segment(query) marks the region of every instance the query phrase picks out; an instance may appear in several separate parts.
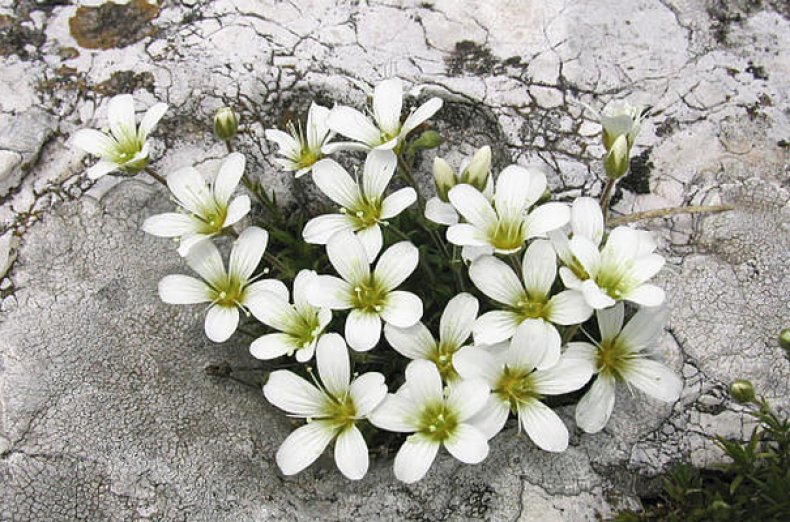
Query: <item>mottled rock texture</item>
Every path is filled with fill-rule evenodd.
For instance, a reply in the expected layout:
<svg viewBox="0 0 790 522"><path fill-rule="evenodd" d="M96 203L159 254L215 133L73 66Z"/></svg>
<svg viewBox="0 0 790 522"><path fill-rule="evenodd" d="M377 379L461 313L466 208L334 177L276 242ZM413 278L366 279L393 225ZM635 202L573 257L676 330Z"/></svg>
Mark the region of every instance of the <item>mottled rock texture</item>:
<svg viewBox="0 0 790 522"><path fill-rule="evenodd" d="M656 476L682 458L704 465L721 458L705 434L742 435L746 420L724 391L733 378L746 377L780 407L789 407L790 365L777 346L776 333L790 324L790 153L790 13L785 2L769 0L494 1L167 1L157 8L140 1L94 10L56 2L0 1L0 278L0 520L43 520L597 520L654 489ZM544 165L560 198L600 192L602 171L596 123L573 100L596 104L622 99L652 104L654 114L638 141L633 174L616 193L617 213L690 203L732 202L736 211L708 217L681 216L642 224L657 234L669 262L661 277L673 307L663 354L687 384L680 402L666 406L623 392L607 430L593 436L574 432L568 452L557 456L538 451L512 427L493 442L491 458L475 468L441 457L425 481L410 487L395 482L386 460L377 461L363 483L345 482L327 457L295 479L279 477L272 457L290 428L288 420L267 404L256 387L205 373L206 366L226 361L238 366L253 365L242 336L214 346L202 336L200 311L160 304L155 285L160 276L183 269L170 244L139 232L142 218L169 206L158 186L106 178L93 185L82 176L87 160L66 145L77 128L103 125L108 96L132 91L142 107L164 100L173 106L155 136L155 166L163 172L189 164L216 163L224 148L210 137L209 117L218 106L234 105L246 124L238 148L248 155L251 171L287 201L316 193L275 170L262 130L304 113L311 100L361 105L370 86L393 72L406 80L417 97L440 95L446 102L435 123L449 141L438 152L456 161L484 143L493 145L497 167L513 162ZM421 179L429 191L428 156L422 164ZM573 430L572 409L560 413Z"/></svg>

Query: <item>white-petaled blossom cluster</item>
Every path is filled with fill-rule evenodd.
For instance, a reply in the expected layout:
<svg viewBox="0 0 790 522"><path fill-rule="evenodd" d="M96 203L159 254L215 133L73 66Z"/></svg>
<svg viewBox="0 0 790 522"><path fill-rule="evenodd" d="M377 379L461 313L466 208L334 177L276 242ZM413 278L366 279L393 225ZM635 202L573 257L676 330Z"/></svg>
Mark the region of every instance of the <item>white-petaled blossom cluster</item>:
<svg viewBox="0 0 790 522"><path fill-rule="evenodd" d="M174 304L205 304L205 334L216 343L230 339L243 316L256 319L271 331L252 341L250 353L261 360L291 357L307 366L300 372L281 369L271 373L262 391L269 403L306 422L283 441L275 460L286 476L305 470L332 444L336 466L347 479L361 479L369 468L368 443L372 428L407 434L394 460L394 476L407 483L426 475L441 448L463 463L476 464L488 457L490 439L502 431L511 417L537 447L554 453L566 450L569 438L568 422L551 407L552 397L585 389L575 411L575 425L588 433L602 430L612 414L617 385L635 388L661 401L676 401L683 382L655 357L667 315L664 292L650 282L665 263L650 233L623 226L607 231L599 203L583 196L569 204L549 201L545 172L512 164L494 176L489 147L483 147L456 172L440 157L433 163L437 194L420 207L426 219L441 227L449 244L463 253L460 264L472 286L447 301L434 332L423 319L422 282L408 281L421 262L421 250L405 237L386 234L391 221L421 199L414 187L391 187L410 133L441 109L442 101L434 97L404 117L401 81L391 78L376 86L368 115L349 107L310 107L305 127L291 124L287 132L269 128L264 135L278 147L278 164L298 177L308 174L337 211L309 219L301 233L305 242L324 246L334 274L298 271L290 289L260 268L271 235L257 225L234 231L252 210L248 195L234 195L246 169L244 155L231 152L213 174L186 167L165 176L177 210L147 218L142 229L156 236L174 238L187 265L200 277L168 275L158 284L162 301ZM148 135L167 107L156 104L136 126L131 95L109 101L110 136L85 129L73 137L76 145L103 159L88 172L94 178L115 170L137 172L148 163ZM408 358L401 387L390 390L382 372L355 373L354 369L375 348L377 357ZM330 156L339 150L366 153L360 172L350 172ZM223 236L235 237L226 263L214 240ZM333 327L333 320L343 319L343 328ZM339 134L350 141L332 141Z"/></svg>

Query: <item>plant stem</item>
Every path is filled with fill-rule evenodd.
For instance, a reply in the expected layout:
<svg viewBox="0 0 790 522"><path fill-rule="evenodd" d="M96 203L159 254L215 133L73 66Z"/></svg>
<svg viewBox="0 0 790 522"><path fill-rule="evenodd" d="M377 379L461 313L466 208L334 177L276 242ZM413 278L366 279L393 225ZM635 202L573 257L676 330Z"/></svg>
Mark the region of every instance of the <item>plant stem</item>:
<svg viewBox="0 0 790 522"><path fill-rule="evenodd" d="M659 209L638 212L612 219L607 221L607 224L614 226L625 224L644 219L665 217L674 215L685 214L712 213L722 212L732 210L736 207L732 205L723 205L703 206L694 205L690 206Z"/></svg>
<svg viewBox="0 0 790 522"><path fill-rule="evenodd" d="M616 183L616 179L607 178L607 182L606 184L600 200L600 204L604 218L604 222L606 222L608 217L610 202L613 190Z"/></svg>
<svg viewBox="0 0 790 522"><path fill-rule="evenodd" d="M392 223L387 223L386 228L392 231L400 238L407 241L411 241L407 234L406 234L397 227L391 224Z"/></svg>
<svg viewBox="0 0 790 522"><path fill-rule="evenodd" d="M234 152L234 149L232 144L230 140L225 140L225 142L224 142L228 153L230 154L230 153Z"/></svg>
<svg viewBox="0 0 790 522"><path fill-rule="evenodd" d="M266 260L276 267L277 267L280 272L282 272L283 277L290 278L293 276L293 269L288 267L275 256L267 252L264 252L264 259Z"/></svg>
<svg viewBox="0 0 790 522"><path fill-rule="evenodd" d="M152 167L148 166L146 166L144 170L149 176L164 186L167 187L167 183L164 177L163 177L156 172Z"/></svg>
<svg viewBox="0 0 790 522"><path fill-rule="evenodd" d="M564 345L572 339L578 331L581 325L577 324L569 327L565 330L562 336L562 345Z"/></svg>

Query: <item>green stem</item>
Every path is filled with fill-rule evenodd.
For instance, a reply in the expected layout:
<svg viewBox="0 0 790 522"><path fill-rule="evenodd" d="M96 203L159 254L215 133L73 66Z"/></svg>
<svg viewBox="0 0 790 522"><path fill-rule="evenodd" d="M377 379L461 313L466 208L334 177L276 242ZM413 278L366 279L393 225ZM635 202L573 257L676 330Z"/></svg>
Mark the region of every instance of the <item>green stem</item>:
<svg viewBox="0 0 790 522"><path fill-rule="evenodd" d="M607 178L607 182L605 186L604 190L601 196L600 203L605 223L607 221L612 193L617 180L611 178Z"/></svg>
<svg viewBox="0 0 790 522"><path fill-rule="evenodd" d="M168 186L166 181L164 177L157 173L152 167L146 166L144 170L149 176L162 185L166 187Z"/></svg>

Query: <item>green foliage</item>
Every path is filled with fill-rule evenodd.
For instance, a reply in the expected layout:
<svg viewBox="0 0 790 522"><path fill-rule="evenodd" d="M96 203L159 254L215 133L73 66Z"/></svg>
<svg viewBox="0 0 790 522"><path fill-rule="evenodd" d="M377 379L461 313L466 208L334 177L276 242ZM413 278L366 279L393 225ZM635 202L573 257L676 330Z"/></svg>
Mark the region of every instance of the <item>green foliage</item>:
<svg viewBox="0 0 790 522"><path fill-rule="evenodd" d="M758 421L748 441L732 440L717 436L712 439L725 453L730 461L715 470L699 470L687 464L678 465L664 480L663 491L659 499L646 503L646 509L639 513L630 511L620 513L614 520L620 522L666 521L673 522L714 522L785 521L790 520L790 421L773 410L764 399L755 399L750 404L748 414Z"/></svg>

